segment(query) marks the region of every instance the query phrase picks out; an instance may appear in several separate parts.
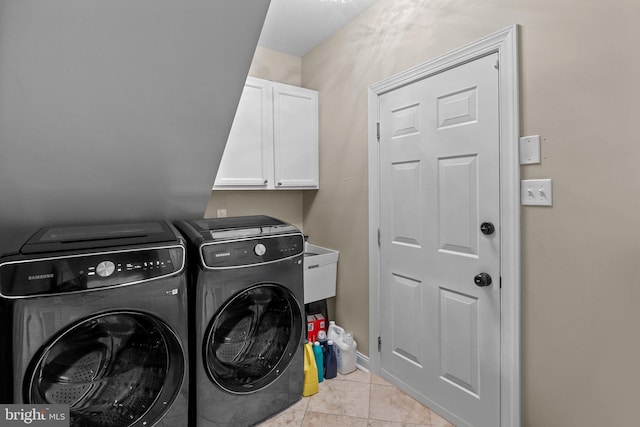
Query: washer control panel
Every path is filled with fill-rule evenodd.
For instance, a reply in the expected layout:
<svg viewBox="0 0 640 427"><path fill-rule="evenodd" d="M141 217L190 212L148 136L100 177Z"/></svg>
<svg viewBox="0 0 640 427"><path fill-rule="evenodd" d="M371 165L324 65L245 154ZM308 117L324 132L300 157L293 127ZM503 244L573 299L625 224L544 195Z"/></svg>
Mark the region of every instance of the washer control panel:
<svg viewBox="0 0 640 427"><path fill-rule="evenodd" d="M304 244L304 239L302 234L290 234L264 237L253 239L245 239L205 244L201 247L202 258L206 267L213 268L223 268L238 267L254 265L280 260L303 254Z"/></svg>
<svg viewBox="0 0 640 427"><path fill-rule="evenodd" d="M3 296L28 296L70 292L136 283L170 275L182 270L184 266L184 247L172 247L125 251L118 251L38 259L16 262L10 262L0 265L0 291Z"/></svg>

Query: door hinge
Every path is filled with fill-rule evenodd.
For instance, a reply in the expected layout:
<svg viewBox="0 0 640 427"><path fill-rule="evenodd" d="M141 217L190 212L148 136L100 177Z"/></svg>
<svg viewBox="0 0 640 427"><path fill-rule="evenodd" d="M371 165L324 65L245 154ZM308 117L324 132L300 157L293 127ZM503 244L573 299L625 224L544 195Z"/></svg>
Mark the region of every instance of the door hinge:
<svg viewBox="0 0 640 427"><path fill-rule="evenodd" d="M377 234L377 241L379 248L381 245L381 233L379 228L378 227Z"/></svg>
<svg viewBox="0 0 640 427"><path fill-rule="evenodd" d="M377 122L376 126L377 136L377 141L380 142L380 122Z"/></svg>
<svg viewBox="0 0 640 427"><path fill-rule="evenodd" d="M499 69L500 63L499 64L499 59L496 59L496 61L494 67L495 69Z"/></svg>
<svg viewBox="0 0 640 427"><path fill-rule="evenodd" d="M381 336L378 336L378 352L381 352L381 344L382 346Z"/></svg>
<svg viewBox="0 0 640 427"><path fill-rule="evenodd" d="M499 282L499 288L502 289L502 279L500 275Z"/></svg>

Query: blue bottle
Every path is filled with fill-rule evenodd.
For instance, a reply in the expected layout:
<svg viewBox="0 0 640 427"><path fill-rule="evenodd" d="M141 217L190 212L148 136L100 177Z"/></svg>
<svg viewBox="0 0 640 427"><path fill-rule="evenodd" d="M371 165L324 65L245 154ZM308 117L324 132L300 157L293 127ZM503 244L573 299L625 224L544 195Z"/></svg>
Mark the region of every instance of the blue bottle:
<svg viewBox="0 0 640 427"><path fill-rule="evenodd" d="M318 383L323 382L324 376L324 367L323 352L319 342L315 340L313 347L313 351L318 372Z"/></svg>
<svg viewBox="0 0 640 427"><path fill-rule="evenodd" d="M327 357L325 363L326 367L325 378L330 379L337 377L337 356L335 350L334 342L332 340L328 340L327 345Z"/></svg>
<svg viewBox="0 0 640 427"><path fill-rule="evenodd" d="M323 352L323 354L324 370L323 370L325 378L326 378L326 374L327 354L327 343L328 341L326 332L323 330L318 331L317 340L319 342Z"/></svg>

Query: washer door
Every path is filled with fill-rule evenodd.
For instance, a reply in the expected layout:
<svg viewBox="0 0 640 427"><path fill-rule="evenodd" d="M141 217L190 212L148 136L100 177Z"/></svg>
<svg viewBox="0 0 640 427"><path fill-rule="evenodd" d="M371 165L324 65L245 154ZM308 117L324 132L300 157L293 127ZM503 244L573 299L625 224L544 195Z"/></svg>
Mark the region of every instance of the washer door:
<svg viewBox="0 0 640 427"><path fill-rule="evenodd" d="M70 425L74 427L101 427L153 425L168 409L180 390L185 372L185 361L180 343L174 332L163 321L144 313L119 311L102 314L85 319L60 332L39 354L33 361L24 380L26 402L33 404L64 404L70 406Z"/></svg>
<svg viewBox="0 0 640 427"><path fill-rule="evenodd" d="M229 299L218 311L209 324L203 344L203 361L210 378L222 388L233 393L251 393L267 386L286 370L301 342L303 321L301 311L295 298L291 292L282 286L273 284L262 284L248 288Z"/></svg>

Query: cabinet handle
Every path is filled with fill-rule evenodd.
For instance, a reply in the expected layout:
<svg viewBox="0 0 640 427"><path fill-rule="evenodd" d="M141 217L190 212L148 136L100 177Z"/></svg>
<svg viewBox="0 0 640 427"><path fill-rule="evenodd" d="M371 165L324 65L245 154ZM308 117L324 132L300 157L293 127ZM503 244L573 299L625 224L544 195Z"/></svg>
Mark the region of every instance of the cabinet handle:
<svg viewBox="0 0 640 427"><path fill-rule="evenodd" d="M282 182L278 182L277 184L278 186L282 186Z"/></svg>
<svg viewBox="0 0 640 427"><path fill-rule="evenodd" d="M268 179L264 179L264 183L265 185L268 184Z"/></svg>

